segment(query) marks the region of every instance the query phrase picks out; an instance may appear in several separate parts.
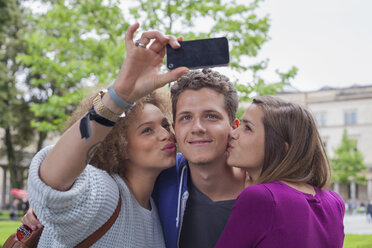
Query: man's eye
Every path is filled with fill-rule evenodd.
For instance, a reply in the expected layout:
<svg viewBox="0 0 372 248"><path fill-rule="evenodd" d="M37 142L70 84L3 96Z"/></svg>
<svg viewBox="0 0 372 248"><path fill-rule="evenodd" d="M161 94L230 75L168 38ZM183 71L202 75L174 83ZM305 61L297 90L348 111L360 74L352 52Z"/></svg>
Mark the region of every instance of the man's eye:
<svg viewBox="0 0 372 248"><path fill-rule="evenodd" d="M151 132L153 130L150 128L144 128L146 129L142 130L141 134L142 132L142 134Z"/></svg>
<svg viewBox="0 0 372 248"><path fill-rule="evenodd" d="M208 114L207 117L209 119L217 119L217 116L213 114Z"/></svg>
<svg viewBox="0 0 372 248"><path fill-rule="evenodd" d="M190 120L191 118L191 116L184 116L180 118L181 121Z"/></svg>

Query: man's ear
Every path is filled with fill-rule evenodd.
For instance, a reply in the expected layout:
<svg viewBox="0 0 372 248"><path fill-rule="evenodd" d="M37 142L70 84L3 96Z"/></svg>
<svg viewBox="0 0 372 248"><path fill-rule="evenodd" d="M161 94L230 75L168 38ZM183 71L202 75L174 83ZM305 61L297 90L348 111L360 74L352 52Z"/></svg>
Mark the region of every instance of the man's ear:
<svg viewBox="0 0 372 248"><path fill-rule="evenodd" d="M235 129L239 127L239 121L240 120L236 119L233 121L232 128Z"/></svg>

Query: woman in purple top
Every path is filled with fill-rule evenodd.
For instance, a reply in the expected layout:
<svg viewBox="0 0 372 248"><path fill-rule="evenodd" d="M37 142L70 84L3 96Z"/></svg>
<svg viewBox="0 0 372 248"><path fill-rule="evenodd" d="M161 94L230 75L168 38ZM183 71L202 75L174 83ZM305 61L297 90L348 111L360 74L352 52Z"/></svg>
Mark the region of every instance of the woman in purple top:
<svg viewBox="0 0 372 248"><path fill-rule="evenodd" d="M239 127L233 131L231 140L228 149L229 155L227 164L245 169L249 175L252 185L246 188L237 199L229 220L222 235L215 247L276 247L297 248L342 247L344 238L343 218L345 210L344 203L340 196L333 192L323 189L330 183L331 169L324 148L313 118L308 110L296 104L290 103L275 97L265 96L255 99L243 116Z"/></svg>

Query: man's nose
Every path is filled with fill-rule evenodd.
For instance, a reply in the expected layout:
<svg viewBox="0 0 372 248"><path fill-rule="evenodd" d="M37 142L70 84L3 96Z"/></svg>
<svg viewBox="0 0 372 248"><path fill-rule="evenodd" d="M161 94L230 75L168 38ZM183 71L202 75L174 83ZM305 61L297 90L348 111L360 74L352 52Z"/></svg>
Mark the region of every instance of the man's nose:
<svg viewBox="0 0 372 248"><path fill-rule="evenodd" d="M202 122L199 118L195 118L193 122L192 129L193 132L206 132L206 128L204 126Z"/></svg>

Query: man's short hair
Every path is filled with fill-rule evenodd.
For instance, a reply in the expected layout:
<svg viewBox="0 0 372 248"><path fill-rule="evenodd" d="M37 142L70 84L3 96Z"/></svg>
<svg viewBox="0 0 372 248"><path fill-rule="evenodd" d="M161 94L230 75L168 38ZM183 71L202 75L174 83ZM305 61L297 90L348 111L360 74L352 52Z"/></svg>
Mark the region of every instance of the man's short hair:
<svg viewBox="0 0 372 248"><path fill-rule="evenodd" d="M236 113L238 108L238 97L236 89L230 81L229 78L217 72L210 69L203 69L202 71L198 70L194 70L181 77L171 88L172 108L173 120L175 120L177 108L177 104L180 94L187 90L199 90L204 88L208 88L213 90L223 95L224 97L224 107L228 114L229 118L230 124L232 124L236 117Z"/></svg>

